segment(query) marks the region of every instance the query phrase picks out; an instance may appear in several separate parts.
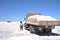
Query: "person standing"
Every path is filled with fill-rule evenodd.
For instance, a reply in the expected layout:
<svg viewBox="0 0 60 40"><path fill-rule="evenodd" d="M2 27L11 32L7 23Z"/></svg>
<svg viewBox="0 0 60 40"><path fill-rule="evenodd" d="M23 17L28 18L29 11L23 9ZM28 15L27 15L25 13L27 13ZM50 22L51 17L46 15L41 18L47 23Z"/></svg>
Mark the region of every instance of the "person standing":
<svg viewBox="0 0 60 40"><path fill-rule="evenodd" d="M21 20L20 23L20 30L23 30L23 24Z"/></svg>

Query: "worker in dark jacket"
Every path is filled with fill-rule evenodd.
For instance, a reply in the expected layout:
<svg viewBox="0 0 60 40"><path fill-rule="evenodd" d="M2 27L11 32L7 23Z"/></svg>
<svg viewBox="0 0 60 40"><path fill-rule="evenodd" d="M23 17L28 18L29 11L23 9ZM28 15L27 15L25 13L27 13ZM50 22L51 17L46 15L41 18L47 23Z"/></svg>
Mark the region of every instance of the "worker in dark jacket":
<svg viewBox="0 0 60 40"><path fill-rule="evenodd" d="M23 30L23 24L21 20L20 23L20 29Z"/></svg>

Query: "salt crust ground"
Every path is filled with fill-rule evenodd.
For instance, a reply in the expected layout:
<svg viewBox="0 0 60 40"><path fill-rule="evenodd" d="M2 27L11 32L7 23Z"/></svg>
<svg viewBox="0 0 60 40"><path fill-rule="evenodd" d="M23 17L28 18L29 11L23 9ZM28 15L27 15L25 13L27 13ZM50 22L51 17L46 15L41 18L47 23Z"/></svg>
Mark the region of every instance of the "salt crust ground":
<svg viewBox="0 0 60 40"><path fill-rule="evenodd" d="M23 31L21 30L19 30L19 22L5 23L7 22L0 22L0 40L60 40L60 36L40 36L35 34L31 34L30 32L24 29ZM52 30L53 34L54 33L60 34L60 26L56 26L55 29Z"/></svg>

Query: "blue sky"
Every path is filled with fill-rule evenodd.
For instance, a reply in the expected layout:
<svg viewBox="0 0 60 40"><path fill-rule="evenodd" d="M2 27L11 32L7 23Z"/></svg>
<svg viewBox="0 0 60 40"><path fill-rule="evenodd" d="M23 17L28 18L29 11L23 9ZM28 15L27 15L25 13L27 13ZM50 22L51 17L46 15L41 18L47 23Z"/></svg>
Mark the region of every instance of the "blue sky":
<svg viewBox="0 0 60 40"><path fill-rule="evenodd" d="M42 15L46 15L51 16L57 19L58 20L60 20L60 0L0 0L0 21L8 21L9 20L14 21L18 21L22 20L23 21L25 17L28 12L32 12L41 13Z"/></svg>

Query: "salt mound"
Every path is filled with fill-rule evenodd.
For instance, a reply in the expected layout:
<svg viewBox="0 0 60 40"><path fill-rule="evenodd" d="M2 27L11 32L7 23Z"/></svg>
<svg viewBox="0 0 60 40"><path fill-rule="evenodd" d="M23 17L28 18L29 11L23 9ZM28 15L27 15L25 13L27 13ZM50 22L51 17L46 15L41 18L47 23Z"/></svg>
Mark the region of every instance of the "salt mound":
<svg viewBox="0 0 60 40"><path fill-rule="evenodd" d="M47 16L39 15L36 15L28 17L30 18L34 18L38 20L39 21L56 21L56 19L51 17L52 16Z"/></svg>

